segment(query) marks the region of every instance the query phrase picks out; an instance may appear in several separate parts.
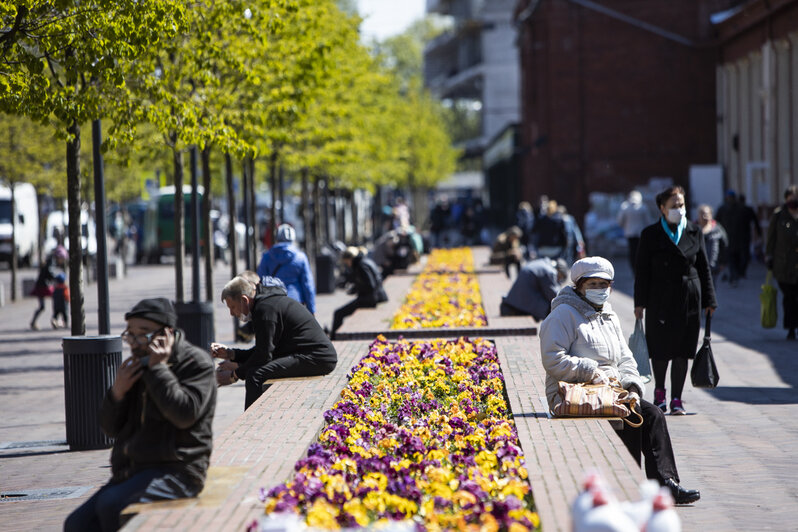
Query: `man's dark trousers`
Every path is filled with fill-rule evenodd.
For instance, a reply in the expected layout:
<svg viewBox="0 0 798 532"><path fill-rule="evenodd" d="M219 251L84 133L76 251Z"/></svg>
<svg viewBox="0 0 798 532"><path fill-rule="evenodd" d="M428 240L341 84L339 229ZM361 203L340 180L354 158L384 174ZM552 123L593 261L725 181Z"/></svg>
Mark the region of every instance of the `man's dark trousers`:
<svg viewBox="0 0 798 532"><path fill-rule="evenodd" d="M129 504L193 497L200 492L201 488L193 484L183 476L164 469L153 468L143 470L124 481L116 484L108 483L102 487L82 505L70 514L64 523L64 532L90 532L99 531L104 532L115 531L120 528L120 514Z"/></svg>

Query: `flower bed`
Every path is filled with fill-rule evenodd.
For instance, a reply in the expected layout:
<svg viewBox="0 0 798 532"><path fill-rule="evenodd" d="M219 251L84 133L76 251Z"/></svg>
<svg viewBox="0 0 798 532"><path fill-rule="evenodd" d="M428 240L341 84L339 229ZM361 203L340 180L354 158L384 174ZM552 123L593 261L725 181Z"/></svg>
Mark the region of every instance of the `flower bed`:
<svg viewBox="0 0 798 532"><path fill-rule="evenodd" d="M435 249L429 255L424 270L425 273L474 273L474 264L473 255L470 248L453 248L451 249Z"/></svg>
<svg viewBox="0 0 798 532"><path fill-rule="evenodd" d="M326 424L318 441L310 447L307 457L297 462L295 478L262 494L267 513L291 512L300 514L309 526L320 528L359 527L399 520L410 521L417 529L438 530L452 529L527 530L540 526L527 479L523 455L504 395L504 384L494 345L486 340L407 342L390 343L380 336L371 346L368 354L353 368L351 379L334 408L325 413Z"/></svg>
<svg viewBox="0 0 798 532"><path fill-rule="evenodd" d="M470 248L460 248L451 250L435 250L430 256L424 271L416 280L411 288L403 305L397 312L392 321L391 329L448 328L455 327L483 327L487 325L487 318L483 307L479 283L473 272L473 258Z"/></svg>

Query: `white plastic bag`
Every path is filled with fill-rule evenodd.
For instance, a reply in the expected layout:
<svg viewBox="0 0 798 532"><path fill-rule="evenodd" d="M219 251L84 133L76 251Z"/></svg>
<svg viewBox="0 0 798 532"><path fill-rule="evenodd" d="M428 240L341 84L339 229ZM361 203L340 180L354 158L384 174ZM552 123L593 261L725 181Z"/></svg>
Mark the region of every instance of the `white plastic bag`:
<svg viewBox="0 0 798 532"><path fill-rule="evenodd" d="M644 329L642 320L637 318L634 330L629 339L628 345L633 354L638 367L638 371L643 381L647 383L651 380L651 368Z"/></svg>

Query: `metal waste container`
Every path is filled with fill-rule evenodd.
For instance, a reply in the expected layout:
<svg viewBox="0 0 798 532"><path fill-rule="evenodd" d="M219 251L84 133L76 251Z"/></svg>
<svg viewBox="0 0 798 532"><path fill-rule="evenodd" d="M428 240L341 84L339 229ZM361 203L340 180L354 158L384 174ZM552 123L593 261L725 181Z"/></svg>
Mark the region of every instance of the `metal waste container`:
<svg viewBox="0 0 798 532"><path fill-rule="evenodd" d="M76 336L63 338L65 411L66 423L66 438L71 451L110 448L113 443L113 439L104 434L100 427L99 412L106 392L113 385L122 357L122 338L116 334L102 336Z"/></svg>
<svg viewBox="0 0 798 532"><path fill-rule="evenodd" d="M191 343L206 350L210 350L210 345L215 339L213 307L212 303L208 302L191 302L187 303L176 303L175 306L178 318L177 322L177 326L184 331L187 340Z"/></svg>
<svg viewBox="0 0 798 532"><path fill-rule="evenodd" d="M328 254L320 254L316 256L316 290L317 294L326 294L333 293L335 289L335 266L333 256Z"/></svg>

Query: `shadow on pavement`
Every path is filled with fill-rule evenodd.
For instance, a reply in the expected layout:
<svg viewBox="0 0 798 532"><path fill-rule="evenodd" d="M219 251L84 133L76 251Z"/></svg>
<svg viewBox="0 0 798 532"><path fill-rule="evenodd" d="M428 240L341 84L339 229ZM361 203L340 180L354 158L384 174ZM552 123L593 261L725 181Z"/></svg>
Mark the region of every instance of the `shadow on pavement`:
<svg viewBox="0 0 798 532"><path fill-rule="evenodd" d="M721 386L712 390L704 390L716 399L731 402L736 402L748 404L777 404L781 405L798 404L798 396L794 388L756 387L726 387Z"/></svg>
<svg viewBox="0 0 798 532"><path fill-rule="evenodd" d="M726 350L734 351L734 364L746 363L749 358L751 364L755 363L755 354L744 351L754 352L767 358L774 371L787 387L727 387L723 385L723 375L721 371L721 384L716 390L705 390L718 400L751 404L798 404L798 342L785 340L786 331L781 328L783 310L781 292L778 297L779 323L775 329L763 329L760 324L760 303L759 296L766 272L764 265L756 263L751 265L746 279L742 279L737 287L732 287L726 282L716 282L718 309L712 321L713 353L716 359L722 359ZM633 299L634 290L631 270L625 258L614 257L612 261L616 269L616 277L613 288ZM738 348L744 348L742 354ZM762 363L760 358L756 363Z"/></svg>

